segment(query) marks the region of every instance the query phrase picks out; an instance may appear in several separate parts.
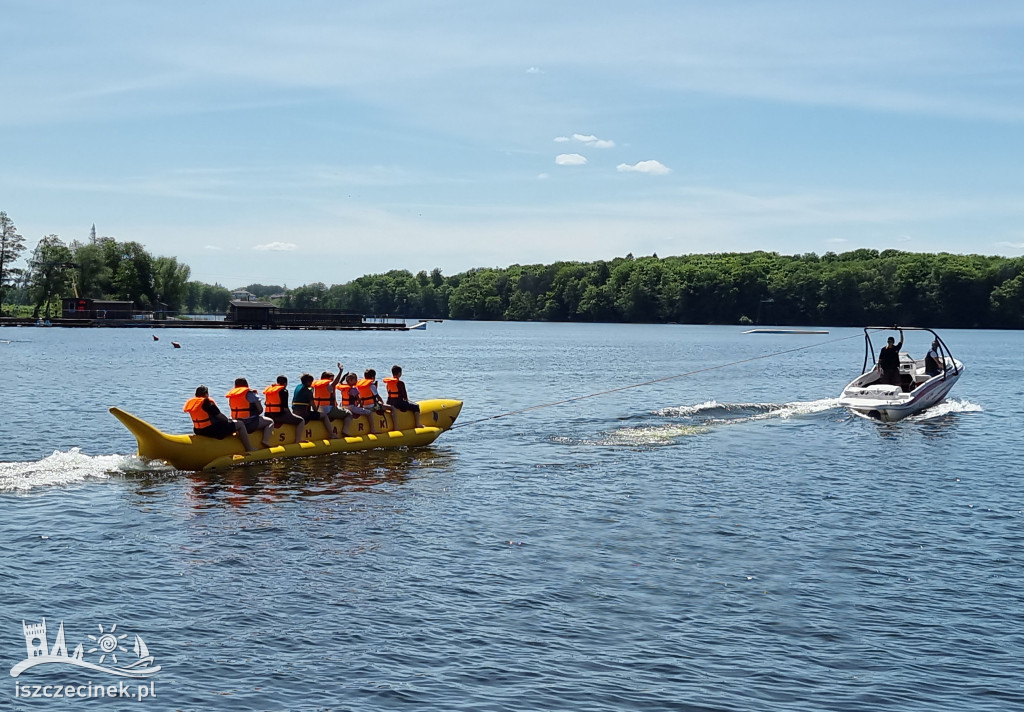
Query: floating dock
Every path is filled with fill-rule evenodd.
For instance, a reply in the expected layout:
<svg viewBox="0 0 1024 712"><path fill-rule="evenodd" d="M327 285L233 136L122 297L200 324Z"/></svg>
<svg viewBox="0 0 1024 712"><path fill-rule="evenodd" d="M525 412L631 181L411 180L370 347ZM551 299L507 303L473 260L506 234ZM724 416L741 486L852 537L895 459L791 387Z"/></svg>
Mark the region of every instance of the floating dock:
<svg viewBox="0 0 1024 712"><path fill-rule="evenodd" d="M59 327L82 328L134 328L157 329L230 329L261 330L372 331L407 331L412 328L403 320L379 321L363 321L338 324L326 324L287 322L237 322L221 320L155 319L79 319L51 318L48 324L39 325L35 319L1 318L0 326L7 326L49 328Z"/></svg>

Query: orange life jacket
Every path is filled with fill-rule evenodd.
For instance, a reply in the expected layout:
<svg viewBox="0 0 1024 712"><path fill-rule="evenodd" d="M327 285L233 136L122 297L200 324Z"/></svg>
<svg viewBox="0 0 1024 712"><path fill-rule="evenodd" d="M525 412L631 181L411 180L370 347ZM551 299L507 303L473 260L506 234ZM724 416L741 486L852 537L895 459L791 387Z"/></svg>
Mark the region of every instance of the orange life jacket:
<svg viewBox="0 0 1024 712"><path fill-rule="evenodd" d="M284 409L282 401L282 393L285 389L285 386L278 384L272 384L263 391L265 398L265 412L268 414L283 413Z"/></svg>
<svg viewBox="0 0 1024 712"><path fill-rule="evenodd" d="M370 404L374 402L374 395L370 385L376 384L373 379L363 378L358 380L355 386L358 389L360 397L364 403Z"/></svg>
<svg viewBox="0 0 1024 712"><path fill-rule="evenodd" d="M247 394L253 390L245 386L234 388L225 394L229 401L232 419L242 419L250 417L255 414L252 409L252 405L247 398Z"/></svg>
<svg viewBox="0 0 1024 712"><path fill-rule="evenodd" d="M387 390L388 399L395 399L400 398L400 394L399 383L401 382L400 378L392 376L393 377L387 377L382 380L385 385Z"/></svg>
<svg viewBox="0 0 1024 712"><path fill-rule="evenodd" d="M357 395L354 399L351 394L355 386L351 386L346 383L337 386L337 390L341 392L341 406L346 408L352 406L361 406L364 401L357 390Z"/></svg>
<svg viewBox="0 0 1024 712"><path fill-rule="evenodd" d="M183 407L183 411L189 414L192 420L194 428L201 429L209 426L213 423L210 415L203 409L202 404L209 398L205 397L193 397L188 400Z"/></svg>
<svg viewBox="0 0 1024 712"><path fill-rule="evenodd" d="M332 401L330 387L332 379L322 379L314 380L312 384L313 394L313 405L317 408L326 408L330 406Z"/></svg>

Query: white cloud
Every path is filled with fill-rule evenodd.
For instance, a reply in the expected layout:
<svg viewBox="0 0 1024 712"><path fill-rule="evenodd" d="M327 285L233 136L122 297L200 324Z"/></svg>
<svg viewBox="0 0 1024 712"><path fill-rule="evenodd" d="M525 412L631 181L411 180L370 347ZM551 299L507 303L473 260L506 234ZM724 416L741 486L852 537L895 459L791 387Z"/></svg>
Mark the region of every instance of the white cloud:
<svg viewBox="0 0 1024 712"><path fill-rule="evenodd" d="M254 246L250 249L262 251L276 251L280 252L287 251L292 251L297 249L297 245L293 243L277 241Z"/></svg>
<svg viewBox="0 0 1024 712"><path fill-rule="evenodd" d="M582 143L593 148L612 148L617 144L612 140L600 139L593 135L586 135L575 133L570 137L560 136L555 138L554 141L559 143L574 141Z"/></svg>
<svg viewBox="0 0 1024 712"><path fill-rule="evenodd" d="M583 143L587 146L597 148L611 148L615 146L615 142L611 140L600 139L593 135L584 135L576 133L572 137L573 140Z"/></svg>
<svg viewBox="0 0 1024 712"><path fill-rule="evenodd" d="M647 160L638 162L632 165L624 163L617 166L618 172L635 172L653 175L665 175L671 172L670 169L658 161L654 160Z"/></svg>
<svg viewBox="0 0 1024 712"><path fill-rule="evenodd" d="M542 74L543 72L540 68L535 66L530 66L526 71L526 73L531 74Z"/></svg>
<svg viewBox="0 0 1024 712"><path fill-rule="evenodd" d="M1024 249L1024 242L1019 242L1002 241L994 243L997 247L1006 247L1016 249Z"/></svg>
<svg viewBox="0 0 1024 712"><path fill-rule="evenodd" d="M825 241L829 243L839 244L848 242L849 241L845 238L830 238Z"/></svg>
<svg viewBox="0 0 1024 712"><path fill-rule="evenodd" d="M223 249L222 247L208 244L204 246L204 249L214 251L222 251Z"/></svg>
<svg viewBox="0 0 1024 712"><path fill-rule="evenodd" d="M537 176L538 180L545 180L549 178L550 177L548 173L541 173Z"/></svg>
<svg viewBox="0 0 1024 712"><path fill-rule="evenodd" d="M579 154L574 153L570 154L559 154L555 159L556 164L564 166L573 166L584 165L587 163L587 159Z"/></svg>

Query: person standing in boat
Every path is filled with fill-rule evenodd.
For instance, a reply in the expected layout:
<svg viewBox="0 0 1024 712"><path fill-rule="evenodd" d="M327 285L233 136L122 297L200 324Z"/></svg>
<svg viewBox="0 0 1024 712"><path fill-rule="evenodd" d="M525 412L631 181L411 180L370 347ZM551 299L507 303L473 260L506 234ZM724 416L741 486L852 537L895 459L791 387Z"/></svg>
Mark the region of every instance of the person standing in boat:
<svg viewBox="0 0 1024 712"><path fill-rule="evenodd" d="M256 391L250 388L245 378L236 378L234 383L235 387L225 394L229 401L232 417L240 422L249 434L262 431L262 444L265 449L273 444L271 440L274 424L270 419L262 417L263 407Z"/></svg>
<svg viewBox="0 0 1024 712"><path fill-rule="evenodd" d="M195 396L187 401L182 410L189 414L193 422L193 430L196 435L213 438L220 440L237 433L240 440L247 451L253 450L244 425L228 418L219 409L209 395L207 386L201 385L196 388Z"/></svg>
<svg viewBox="0 0 1024 712"><path fill-rule="evenodd" d="M931 348L927 353L925 357L925 375L932 376L938 375L945 370L944 363L944 359L940 354L939 343L937 339L932 342Z"/></svg>
<svg viewBox="0 0 1024 712"><path fill-rule="evenodd" d="M387 404L398 411L413 412L415 419L415 428L423 428L420 413L420 406L416 403L409 400L405 384L401 379L403 371L400 366L394 365L391 370L393 376L383 379L388 395Z"/></svg>
<svg viewBox="0 0 1024 712"><path fill-rule="evenodd" d="M900 341L896 344L893 336L888 337L886 346L882 347L879 353L878 366L881 372L881 378L879 382L890 385L901 386L902 382L900 372L900 361L899 352L903 345L903 332L899 329L900 337Z"/></svg>
<svg viewBox="0 0 1024 712"><path fill-rule="evenodd" d="M302 443L302 434L304 429L305 421L302 417L293 413L288 407L288 380L286 376L279 374L275 383L269 386L263 391L265 403L265 414L274 424L277 429L287 424L295 425L295 434L294 443Z"/></svg>

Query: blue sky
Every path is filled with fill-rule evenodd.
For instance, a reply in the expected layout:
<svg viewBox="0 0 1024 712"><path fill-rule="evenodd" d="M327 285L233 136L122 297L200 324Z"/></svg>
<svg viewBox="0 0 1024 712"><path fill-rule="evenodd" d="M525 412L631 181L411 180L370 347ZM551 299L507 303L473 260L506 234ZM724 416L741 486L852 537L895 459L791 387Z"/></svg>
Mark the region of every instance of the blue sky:
<svg viewBox="0 0 1024 712"><path fill-rule="evenodd" d="M1016 255L1024 254L1024 3L1014 2L631 2L273 1L191 2L4 0L0 21L0 203L31 246L47 233L84 241L95 223L98 234L143 243L153 254L175 256L192 267L193 278L227 285L337 283L389 269L461 271L472 267L723 251L838 252L861 248Z"/></svg>

